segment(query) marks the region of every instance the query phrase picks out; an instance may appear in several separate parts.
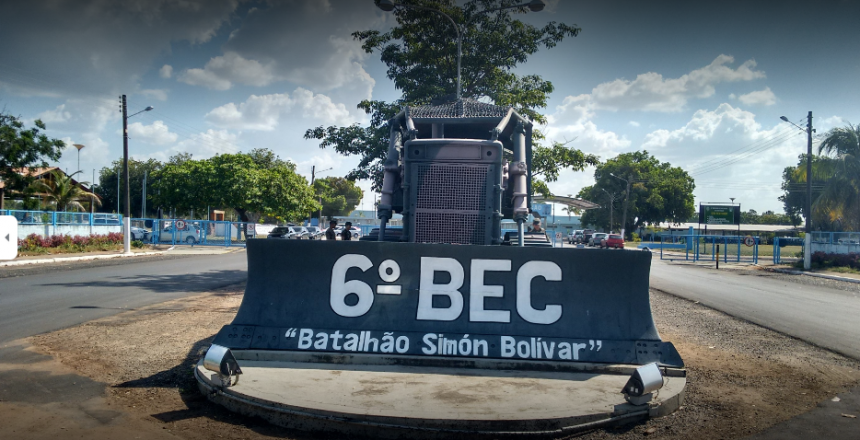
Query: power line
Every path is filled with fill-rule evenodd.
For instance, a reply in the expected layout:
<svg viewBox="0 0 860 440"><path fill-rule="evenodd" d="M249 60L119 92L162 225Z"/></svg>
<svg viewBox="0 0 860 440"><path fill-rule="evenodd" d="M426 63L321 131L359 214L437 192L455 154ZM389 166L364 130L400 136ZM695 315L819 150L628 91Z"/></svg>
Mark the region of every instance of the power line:
<svg viewBox="0 0 860 440"><path fill-rule="evenodd" d="M763 152L780 145L785 141L794 136L799 134L793 131L784 133L768 140L747 147L745 152L716 160L707 165L702 165L695 167L688 172L692 175L699 175L706 174L737 163L747 159L752 156Z"/></svg>

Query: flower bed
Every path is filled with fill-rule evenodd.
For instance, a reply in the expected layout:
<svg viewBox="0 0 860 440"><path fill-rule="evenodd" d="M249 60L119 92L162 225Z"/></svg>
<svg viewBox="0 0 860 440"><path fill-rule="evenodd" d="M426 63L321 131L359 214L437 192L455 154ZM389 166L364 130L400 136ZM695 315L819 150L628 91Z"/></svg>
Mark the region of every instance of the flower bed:
<svg viewBox="0 0 860 440"><path fill-rule="evenodd" d="M110 233L105 235L78 236L56 235L48 237L43 237L36 234L32 234L23 239L18 240L19 255L34 255L60 253L73 253L116 250L122 246L123 236L121 233Z"/></svg>

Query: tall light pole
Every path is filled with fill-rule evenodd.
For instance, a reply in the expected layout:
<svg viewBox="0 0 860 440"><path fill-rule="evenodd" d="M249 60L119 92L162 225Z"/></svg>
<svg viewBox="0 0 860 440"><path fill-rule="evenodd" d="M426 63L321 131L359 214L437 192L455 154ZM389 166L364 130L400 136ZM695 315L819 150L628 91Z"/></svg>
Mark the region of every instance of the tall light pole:
<svg viewBox="0 0 860 440"><path fill-rule="evenodd" d="M315 168L315 164L312 168L311 188L313 191L314 185L316 172ZM321 215L322 207L320 207L319 214L318 223L318 227L322 228L322 219ZM319 171L322 172L329 171L333 169L333 167L329 167L329 168ZM309 219L308 223L310 226L311 219L309 215ZM322 205L321 198L320 196L319 201L320 199L320 205Z"/></svg>
<svg viewBox="0 0 860 440"><path fill-rule="evenodd" d="M78 165L76 171L77 172L81 171L80 166L80 150L86 147L82 144L73 144L73 145L77 150L78 151L77 158Z"/></svg>
<svg viewBox="0 0 860 440"><path fill-rule="evenodd" d="M804 129L791 121L785 116L781 116L780 119L793 125L802 131L807 132L807 171L806 175L807 191L806 216L805 221L805 232L809 235L812 231L811 221L812 213L812 158L812 135L815 131L812 124L812 111L809 111L807 117L807 127Z"/></svg>
<svg viewBox="0 0 860 440"><path fill-rule="evenodd" d="M614 201L616 200L617 196L616 194L611 193L605 189L601 188L602 191L606 192L610 199L610 228L609 226L610 231L609 231L611 234L613 227L613 223Z"/></svg>
<svg viewBox="0 0 860 440"><path fill-rule="evenodd" d="M127 102L126 95L121 95L120 100L121 112L123 116L123 176L124 194L123 231L123 247L126 254L131 253L130 244L130 230L131 226L130 219L130 190L129 179L128 156L128 140L127 119L143 112L154 110L152 106L145 107L145 109L131 115L127 115Z"/></svg>
<svg viewBox="0 0 860 440"><path fill-rule="evenodd" d="M613 174L614 173L609 173L611 176L623 181L626 183L626 194L623 211L621 233L622 237L625 237L627 208L628 208L631 185L630 180L622 178Z"/></svg>
<svg viewBox="0 0 860 440"><path fill-rule="evenodd" d="M453 24L457 38L457 88L456 95L458 101L462 96L461 70L462 48L462 31L460 26L447 14L438 9L414 5L400 4L390 0L379 0L377 6L385 12L389 12L393 10L397 7L425 10L438 13L447 18ZM526 7L533 12L538 12L544 9L545 3L541 0L531 0L529 2L511 6L489 9L477 12L475 15L497 11L517 8Z"/></svg>

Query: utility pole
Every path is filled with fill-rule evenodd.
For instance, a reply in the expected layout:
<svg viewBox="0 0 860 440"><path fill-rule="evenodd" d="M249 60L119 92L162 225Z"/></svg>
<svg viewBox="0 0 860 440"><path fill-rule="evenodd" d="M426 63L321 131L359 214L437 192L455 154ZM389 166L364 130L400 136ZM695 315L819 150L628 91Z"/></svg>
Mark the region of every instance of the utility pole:
<svg viewBox="0 0 860 440"><path fill-rule="evenodd" d="M147 176L148 170L145 170L144 175L142 187L142 201L141 218L146 218L146 203L147 187L146 189L147 183Z"/></svg>
<svg viewBox="0 0 860 440"><path fill-rule="evenodd" d="M807 132L808 148L806 181L807 185L807 208L806 224L805 226L807 234L811 234L812 230L811 220L812 214L812 207L811 209L812 201L812 137L813 129L812 120L813 118L812 111L809 111L807 117L808 121L807 126Z"/></svg>
<svg viewBox="0 0 860 440"><path fill-rule="evenodd" d="M123 119L123 174L124 194L123 229L123 243L124 253L130 253L130 190L129 181L128 154L127 103L126 94L121 95L121 108Z"/></svg>
<svg viewBox="0 0 860 440"><path fill-rule="evenodd" d="M117 187L116 196L116 204L117 202L116 213L119 214L120 212L120 180L120 172L119 165L116 170Z"/></svg>

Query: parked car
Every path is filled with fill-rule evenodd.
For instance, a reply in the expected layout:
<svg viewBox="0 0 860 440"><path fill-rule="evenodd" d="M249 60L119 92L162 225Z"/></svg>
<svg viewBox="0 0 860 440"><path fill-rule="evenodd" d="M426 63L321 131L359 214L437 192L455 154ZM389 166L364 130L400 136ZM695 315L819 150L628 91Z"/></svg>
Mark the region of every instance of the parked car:
<svg viewBox="0 0 860 440"><path fill-rule="evenodd" d="M267 238L272 239L290 239L294 238L295 234L294 230L288 226L279 226L272 229L267 236Z"/></svg>
<svg viewBox="0 0 860 440"><path fill-rule="evenodd" d="M121 223L118 215L103 215L97 214L93 219L93 225L120 225Z"/></svg>
<svg viewBox="0 0 860 440"><path fill-rule="evenodd" d="M360 228L356 226L352 226L351 228L352 234L352 240L356 240L360 239L361 235L361 230ZM335 231L337 235L337 239L339 240L341 239L341 235L343 231L343 226L338 226L335 230Z"/></svg>
<svg viewBox="0 0 860 440"><path fill-rule="evenodd" d="M582 234L578 241L576 242L579 244L584 244L588 245L592 236L594 232L594 230L590 229L584 229Z"/></svg>
<svg viewBox="0 0 860 440"><path fill-rule="evenodd" d="M321 239L321 238L324 233L325 232L318 227L316 226L308 226L306 228L308 232L308 238L311 239Z"/></svg>
<svg viewBox="0 0 860 440"><path fill-rule="evenodd" d="M603 233L593 233L588 243L589 246L596 247L602 247L602 243L608 235L609 234Z"/></svg>
<svg viewBox="0 0 860 440"><path fill-rule="evenodd" d="M577 238L582 236L583 231L581 230L572 230L568 235L568 244L572 244L576 243Z"/></svg>
<svg viewBox="0 0 860 440"><path fill-rule="evenodd" d="M183 242L188 244L193 245L201 241L202 237L202 229L196 224L186 223L184 228L180 229L175 229L176 222L171 221L166 223L157 236L153 235L152 238L153 242L157 241L163 243L168 243L172 242L179 243Z"/></svg>
<svg viewBox="0 0 860 440"><path fill-rule="evenodd" d="M131 240L149 241L151 238L151 232L143 228L137 227L131 227Z"/></svg>
<svg viewBox="0 0 860 440"><path fill-rule="evenodd" d="M308 239L310 238L308 229L306 227L302 226L298 226L290 225L292 226L288 226L294 231L295 236L292 238L299 239Z"/></svg>
<svg viewBox="0 0 860 440"><path fill-rule="evenodd" d="M623 249L625 244L623 237L619 234L609 234L607 238L602 242L603 247L612 248Z"/></svg>

